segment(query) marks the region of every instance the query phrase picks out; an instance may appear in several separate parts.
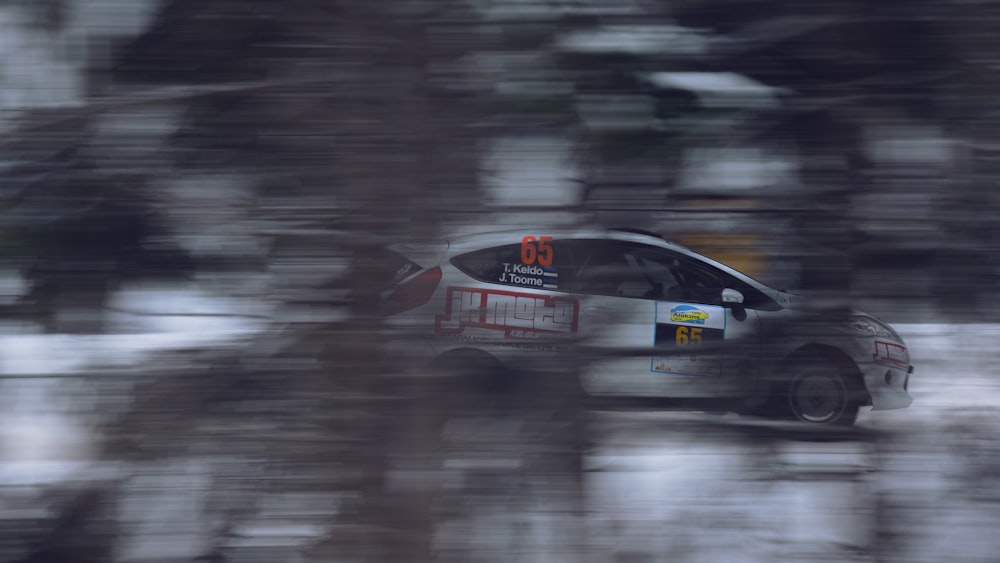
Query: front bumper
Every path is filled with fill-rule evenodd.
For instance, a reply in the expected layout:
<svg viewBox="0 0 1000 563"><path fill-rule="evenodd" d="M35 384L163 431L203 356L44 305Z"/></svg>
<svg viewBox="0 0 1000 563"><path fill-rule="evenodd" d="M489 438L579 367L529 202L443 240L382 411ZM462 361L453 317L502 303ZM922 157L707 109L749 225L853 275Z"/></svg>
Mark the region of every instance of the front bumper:
<svg viewBox="0 0 1000 563"><path fill-rule="evenodd" d="M863 374L866 387L869 393L873 410L888 410L907 408L914 401L908 392L909 379L914 369L912 365L904 368L873 362L864 364L859 366Z"/></svg>

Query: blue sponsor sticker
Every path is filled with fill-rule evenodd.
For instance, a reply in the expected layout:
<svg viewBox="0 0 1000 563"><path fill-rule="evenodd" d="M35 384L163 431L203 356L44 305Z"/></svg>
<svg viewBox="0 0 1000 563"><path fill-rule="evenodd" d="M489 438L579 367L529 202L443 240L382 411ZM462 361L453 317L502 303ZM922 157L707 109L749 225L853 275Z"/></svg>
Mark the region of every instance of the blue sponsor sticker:
<svg viewBox="0 0 1000 563"><path fill-rule="evenodd" d="M702 310L697 307L689 305L678 305L670 310L670 321L675 322L689 323L703 325L710 314Z"/></svg>

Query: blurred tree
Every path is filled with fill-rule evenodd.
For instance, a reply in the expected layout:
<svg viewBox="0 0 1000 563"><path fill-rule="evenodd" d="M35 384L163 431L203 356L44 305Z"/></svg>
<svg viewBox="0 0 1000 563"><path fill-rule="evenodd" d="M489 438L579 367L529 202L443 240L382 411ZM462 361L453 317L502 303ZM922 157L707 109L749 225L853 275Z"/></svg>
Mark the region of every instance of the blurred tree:
<svg viewBox="0 0 1000 563"><path fill-rule="evenodd" d="M803 187L797 232L819 252L810 263L808 286L817 287L834 278L841 289L859 270L872 270L874 278L863 290L894 299L909 295L924 303L933 298L954 314L962 309L977 315L975 295L992 286L996 275L988 229L967 204L974 199L985 205L982 179L973 179L971 162L956 160L955 140L981 136L983 119L992 111L975 92L993 91L982 78L993 74L983 66L996 57L996 43L975 30L997 17L985 6L970 7L936 2L896 2L875 4L834 2L804 6L773 2L750 3L700 0L679 5L678 18L687 23L717 30L732 39L722 52L722 64L766 82L794 91L787 109L764 125L768 136L791 138L800 147ZM931 276L940 280L928 289L918 287Z"/></svg>
<svg viewBox="0 0 1000 563"><path fill-rule="evenodd" d="M382 351L379 302L384 266L378 259L382 245L425 239L435 234L448 211L465 209L477 201L478 146L475 102L462 92L459 60L469 50L468 17L461 3L357 2L210 2L179 0L165 4L149 32L123 48L116 77L137 84L249 83L246 88L190 101L174 141L181 171L234 171L255 175L260 206L254 212L257 228L266 223L273 268L286 260L328 270L321 281L275 279L277 296L287 304L350 308L345 320L286 326L279 338L295 343L277 352L277 359L292 362L320 358L317 372L289 384L309 400L295 403L303 410L290 415L322 424L321 452L312 441L284 450L306 469L302 486L311 491L333 490L363 493L359 512L347 517L357 531L331 537L324 549L373 561L430 559L433 522L428 484L419 482L420 470L436 469L439 416L429 410L442 401L394 376L395 367ZM395 474L416 482L394 488L388 479L391 468Z"/></svg>
<svg viewBox="0 0 1000 563"><path fill-rule="evenodd" d="M4 259L14 267L22 269L32 289L17 308L41 320L48 330L56 332L101 332L104 328L102 319L106 298L123 281L139 278L176 279L192 274L194 265L184 251L170 241L170 231L145 186L149 179L128 169L103 165L93 159L93 118L84 116L35 127L34 122L52 119L43 112L21 130L12 133L3 147L3 157L13 163L4 176Z"/></svg>
<svg viewBox="0 0 1000 563"><path fill-rule="evenodd" d="M576 109L588 151L588 182L596 204L627 207L624 197L665 199L668 208L686 197L734 197L731 186L699 186L699 192L685 192L687 155L700 147L716 147L715 158L725 158L725 148L760 147L759 159L787 150L797 165L795 185L773 184L734 194L764 200L753 212L765 223L785 222L791 227L772 243L795 245L802 271L800 286L844 297L852 288L856 268L890 263L910 268L907 275L878 277L880 294L896 296L909 277L923 276L936 255L954 253L966 267L950 267L949 284L982 277L991 262L946 248L944 233L967 232L965 213L938 213L935 204L957 198L958 177L949 177L945 154L900 162L898 150L886 149L885 132L896 132L914 142L913 154L935 144L942 146L970 128L955 89L971 82L970 61L988 59L989 44L965 39L965 15L931 2L824 2L805 5L780 1L686 0L643 11L642 17L624 17L607 7L553 26L550 45L559 55L557 65L575 82Z"/></svg>
<svg viewBox="0 0 1000 563"><path fill-rule="evenodd" d="M175 0L164 3L148 32L116 47L109 88L125 95L156 85L180 112L167 144L151 160L101 159L130 142L112 134L109 148L93 141L96 120L85 117L60 123L56 141L42 133L33 168L12 173L12 214L25 221L8 239L22 241L25 255L45 257L35 293L40 302L71 288L79 300L100 304L112 284L150 261L150 241L167 239L159 229L163 182L215 176L235 177L254 204L236 218L267 243L272 272L289 263L324 271L317 279L277 276L269 298L332 312L335 319L275 326L270 368L252 371L253 358L209 370L242 376L237 385L171 380L138 402L132 420L152 420L170 410L191 420L134 426L144 432L164 432L178 444L218 395L294 397L297 411L283 414L322 429L298 441L279 431L259 438L303 469L302 491L363 492L363 501L346 518L352 526L322 547L343 556L352 549L360 559L421 561L432 558L434 486L426 476L440 467L442 419L480 410L521 417L548 434L546 447L582 441L576 425L581 408L570 377L496 397L491 388L462 389L405 381L382 349L378 302L384 272L376 252L386 243L429 239L457 215L479 218L479 164L484 136L513 128L562 133L575 127L586 150L590 187L609 182L618 200L629 186L643 189L642 210L676 196L686 155L693 146L795 146L802 174L797 191L755 191L789 219L796 238L805 240L806 287L845 294L860 253L899 255L899 239L880 241L857 221L860 196L887 194L909 181L873 158L872 133L890 121L958 127L986 154L992 129L968 125L994 105L992 17L971 21L948 12L952 3L797 3L781 1L683 0L669 3L413 2ZM993 164L976 159L978 175L951 199L955 213L928 219L971 246L995 236L995 220L966 221L969 206L996 199L984 191ZM733 78L774 104L744 99L717 107L697 88L661 87L649 76L666 70ZM964 299L971 278L992 267L982 246L945 265L945 285ZM906 217L892 224L922 252L936 252L942 241L914 236ZM189 272L192 264L177 253L156 261L154 271ZM582 479L578 448L554 474ZM183 232L206 219L177 213L170 227ZM953 185L946 177L920 183L923 196ZM251 392L243 382L270 377ZM236 207L223 196L207 206ZM954 76L955 69L981 77Z"/></svg>

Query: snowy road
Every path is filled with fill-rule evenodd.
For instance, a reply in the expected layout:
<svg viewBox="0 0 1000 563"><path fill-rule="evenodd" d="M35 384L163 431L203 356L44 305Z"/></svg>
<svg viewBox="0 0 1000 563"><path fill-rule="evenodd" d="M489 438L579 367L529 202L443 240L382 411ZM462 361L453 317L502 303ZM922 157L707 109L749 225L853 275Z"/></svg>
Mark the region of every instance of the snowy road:
<svg viewBox="0 0 1000 563"><path fill-rule="evenodd" d="M995 438L1000 432L1000 384L992 367L1000 356L1000 324L909 324L896 326L909 345L916 370L909 387L915 400L910 409L875 413L863 411L855 434L824 440L809 439L800 432L763 432L769 425L737 417L668 412L596 413L597 445L586 462L587 556L564 552L566 542L558 539L568 522L541 499L499 517L498 507L485 507L461 533L487 561L503 561L515 547L521 561L747 562L872 561L936 562L997 561L1000 546L1000 449ZM237 338L249 333L222 317L207 316L192 330L180 330L176 317L169 317L169 326L149 326L146 334L93 337L29 334L0 335L0 373L19 377L4 381L5 430L0 435L0 486L39 485L64 480L85 470L87 455L85 428L61 421L47 391L62 386L51 378L23 377L56 371L72 374L97 357L118 358L120 367L136 362L152 350L203 343L205 334ZM184 498L185 522L197 517L203 486L193 488L188 497L163 489L175 504ZM147 527L163 530L171 514L151 515ZM147 552L153 544L137 536L129 540ZM196 532L186 543L194 549L206 539ZM206 468L187 477L207 480ZM492 549L481 540L494 539Z"/></svg>
<svg viewBox="0 0 1000 563"><path fill-rule="evenodd" d="M672 413L617 414L602 419L602 444L590 461L589 506L599 546L595 560L715 562L816 561L984 562L1000 560L1000 447L1000 383L993 367L1000 356L1000 325L913 324L896 326L910 347L916 371L909 388L915 400L911 409L863 413L858 426L858 440L814 441L790 433L774 440L753 431L752 424L730 415L699 420L697 415Z"/></svg>

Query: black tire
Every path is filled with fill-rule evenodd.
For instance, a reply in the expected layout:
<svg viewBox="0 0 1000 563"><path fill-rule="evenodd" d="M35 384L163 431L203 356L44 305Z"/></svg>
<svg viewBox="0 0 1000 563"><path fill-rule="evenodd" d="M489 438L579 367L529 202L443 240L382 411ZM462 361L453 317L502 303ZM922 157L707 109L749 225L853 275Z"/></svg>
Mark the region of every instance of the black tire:
<svg viewBox="0 0 1000 563"><path fill-rule="evenodd" d="M789 367L787 379L780 396L784 403L786 413L796 420L812 423L845 426L851 426L856 422L860 406L857 378L853 377L835 362L817 360L793 362Z"/></svg>

